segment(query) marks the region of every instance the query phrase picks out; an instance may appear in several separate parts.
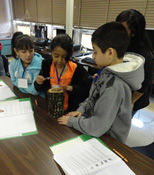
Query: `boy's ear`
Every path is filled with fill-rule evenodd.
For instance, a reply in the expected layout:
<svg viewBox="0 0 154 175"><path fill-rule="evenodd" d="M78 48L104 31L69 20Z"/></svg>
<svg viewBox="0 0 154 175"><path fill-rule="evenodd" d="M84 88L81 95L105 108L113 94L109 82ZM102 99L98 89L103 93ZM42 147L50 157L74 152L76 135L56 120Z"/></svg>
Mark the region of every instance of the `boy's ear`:
<svg viewBox="0 0 154 175"><path fill-rule="evenodd" d="M108 52L109 56L110 56L114 55L115 49L111 48L108 48Z"/></svg>
<svg viewBox="0 0 154 175"><path fill-rule="evenodd" d="M113 48L108 48L108 55L110 59L115 58L113 57L117 57L117 53L115 49Z"/></svg>

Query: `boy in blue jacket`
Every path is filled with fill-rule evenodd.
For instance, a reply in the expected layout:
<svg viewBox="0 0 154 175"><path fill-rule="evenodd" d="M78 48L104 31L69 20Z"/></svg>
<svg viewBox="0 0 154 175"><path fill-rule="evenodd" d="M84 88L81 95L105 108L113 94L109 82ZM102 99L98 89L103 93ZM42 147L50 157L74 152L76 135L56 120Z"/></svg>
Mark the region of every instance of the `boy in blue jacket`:
<svg viewBox="0 0 154 175"><path fill-rule="evenodd" d="M99 27L92 35L92 43L94 51L93 56L97 65L101 69L96 77L93 82L91 87L89 96L80 106L76 111L68 113L68 114L58 119L59 124L67 125L76 129L83 133L98 137L102 136L105 133L117 139L122 142L125 142L129 132L131 124L131 104L132 90L136 90L139 89L144 78L144 70L143 72L144 59L142 56L132 53L124 55L128 46L129 42L129 38L126 30L124 26L117 22L110 22Z"/></svg>

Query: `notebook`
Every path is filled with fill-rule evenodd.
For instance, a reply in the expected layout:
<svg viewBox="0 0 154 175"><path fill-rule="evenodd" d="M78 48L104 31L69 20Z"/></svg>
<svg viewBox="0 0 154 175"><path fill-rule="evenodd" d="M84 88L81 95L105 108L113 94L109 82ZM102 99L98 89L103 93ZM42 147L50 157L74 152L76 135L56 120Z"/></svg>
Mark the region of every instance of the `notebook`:
<svg viewBox="0 0 154 175"><path fill-rule="evenodd" d="M53 153L53 157L56 162L61 166L66 175L125 175L123 174L135 175L133 171L126 165L124 161L108 148L100 139L85 135L81 135L81 136L73 138L73 139L50 146L50 148Z"/></svg>
<svg viewBox="0 0 154 175"><path fill-rule="evenodd" d="M4 111L5 112L0 112L0 140L14 137L30 135L38 133L34 117L32 107L30 98L22 98L24 99L19 99L7 101L0 102L0 109Z"/></svg>
<svg viewBox="0 0 154 175"><path fill-rule="evenodd" d="M0 81L0 101L5 100L12 99L10 98L15 98L16 96L6 84L1 80Z"/></svg>

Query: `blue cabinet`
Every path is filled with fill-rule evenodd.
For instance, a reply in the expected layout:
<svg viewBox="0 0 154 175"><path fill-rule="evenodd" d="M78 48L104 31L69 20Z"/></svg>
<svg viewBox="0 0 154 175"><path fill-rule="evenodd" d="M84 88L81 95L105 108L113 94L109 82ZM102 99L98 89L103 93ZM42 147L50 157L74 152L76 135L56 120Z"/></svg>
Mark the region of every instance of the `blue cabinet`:
<svg viewBox="0 0 154 175"><path fill-rule="evenodd" d="M4 40L0 40L0 41L3 45L3 48L1 52L2 55L12 55L11 46L11 39L8 39Z"/></svg>

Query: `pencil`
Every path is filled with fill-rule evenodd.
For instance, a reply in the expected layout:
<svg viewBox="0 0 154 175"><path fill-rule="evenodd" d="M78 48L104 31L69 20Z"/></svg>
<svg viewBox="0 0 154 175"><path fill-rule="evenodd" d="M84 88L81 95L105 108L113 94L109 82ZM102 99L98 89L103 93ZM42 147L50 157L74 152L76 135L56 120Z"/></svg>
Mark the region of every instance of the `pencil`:
<svg viewBox="0 0 154 175"><path fill-rule="evenodd" d="M128 162L128 160L116 150L114 149L112 150L122 159L126 162Z"/></svg>
<svg viewBox="0 0 154 175"><path fill-rule="evenodd" d="M54 77L46 77L45 80L55 79L54 78Z"/></svg>
<svg viewBox="0 0 154 175"><path fill-rule="evenodd" d="M37 100L35 98L35 103L37 106Z"/></svg>

